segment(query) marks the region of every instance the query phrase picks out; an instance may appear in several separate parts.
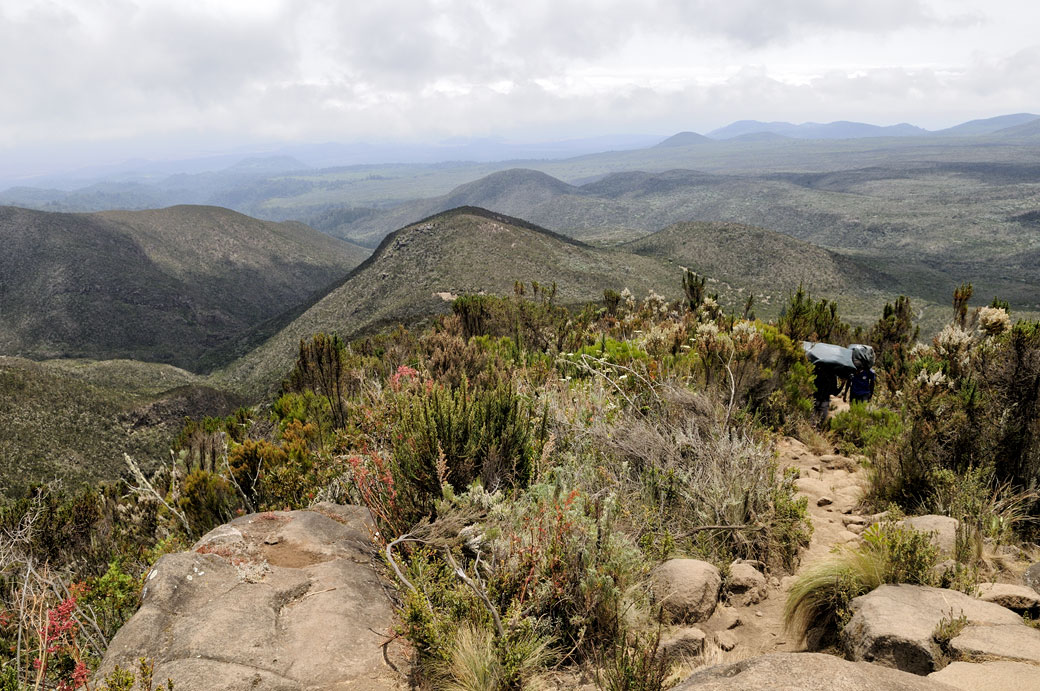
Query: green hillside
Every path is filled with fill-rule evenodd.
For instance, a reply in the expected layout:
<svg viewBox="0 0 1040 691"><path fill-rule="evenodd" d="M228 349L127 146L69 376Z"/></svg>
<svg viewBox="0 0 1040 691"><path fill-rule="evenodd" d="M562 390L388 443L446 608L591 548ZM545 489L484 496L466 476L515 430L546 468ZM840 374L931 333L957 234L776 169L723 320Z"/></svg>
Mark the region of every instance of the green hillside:
<svg viewBox="0 0 1040 691"><path fill-rule="evenodd" d="M343 282L253 352L216 374L214 381L245 391L255 391L271 385L287 372L295 358L299 339L323 330L350 337L382 325L411 321L449 311L452 297L464 293L512 294L515 281L557 283L557 302L568 304L601 299L603 290L628 288L641 298L651 289L674 298L680 288L681 271L664 260L591 247L514 218L471 207L462 207L410 225L386 237L375 253Z"/></svg>
<svg viewBox="0 0 1040 691"><path fill-rule="evenodd" d="M292 307L339 278L363 260L366 250L334 239L301 224L260 221L224 208L181 206L149 211L116 211L87 214L50 213L0 206L0 240L6 249L0 256L0 353L35 358L125 358L165 362L188 368L197 367L202 356L231 338Z"/></svg>

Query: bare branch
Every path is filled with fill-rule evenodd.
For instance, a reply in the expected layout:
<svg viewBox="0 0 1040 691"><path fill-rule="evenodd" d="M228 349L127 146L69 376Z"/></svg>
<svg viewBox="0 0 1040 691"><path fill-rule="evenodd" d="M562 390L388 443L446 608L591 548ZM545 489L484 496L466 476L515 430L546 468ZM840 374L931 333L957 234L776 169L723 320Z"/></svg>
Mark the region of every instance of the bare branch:
<svg viewBox="0 0 1040 691"><path fill-rule="evenodd" d="M460 567L451 553L449 548L444 548L443 551L447 560L457 576L481 599L491 614L495 625L497 634L500 639L504 639L506 635L500 616L496 608L491 601L484 588L478 584L466 574L465 570Z"/></svg>
<svg viewBox="0 0 1040 691"><path fill-rule="evenodd" d="M148 479L140 468L130 455L124 452L124 458L135 480L139 484L130 488L132 492L145 496L149 496L157 500L181 522L187 534L191 534L190 526L184 513L176 509L166 501L164 497L159 493ZM171 478L175 473L175 469L171 469Z"/></svg>

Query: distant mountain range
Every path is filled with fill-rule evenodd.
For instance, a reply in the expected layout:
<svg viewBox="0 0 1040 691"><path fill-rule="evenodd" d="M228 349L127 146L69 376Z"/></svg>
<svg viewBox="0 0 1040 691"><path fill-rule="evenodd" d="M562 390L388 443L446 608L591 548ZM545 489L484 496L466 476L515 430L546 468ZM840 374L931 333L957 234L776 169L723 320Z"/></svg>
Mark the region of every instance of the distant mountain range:
<svg viewBox="0 0 1040 691"><path fill-rule="evenodd" d="M164 362L196 370L204 354L240 334L298 304L347 273L364 259L369 252L300 224L264 222L223 208L181 206L158 210L63 214L0 206L0 345L0 354L33 357L129 358Z"/></svg>
<svg viewBox="0 0 1040 691"><path fill-rule="evenodd" d="M1040 120L1040 115L1020 113L970 121L947 129L931 131L906 123L889 126L879 126L860 122L840 121L825 123L808 122L799 124L787 122L764 122L752 120L742 120L709 132L706 138L725 140L754 135L771 134L794 139L851 139L873 137L911 137L935 135L942 136L974 136L1000 133L1012 127ZM686 137L694 133L681 133L661 144L666 144L678 137Z"/></svg>

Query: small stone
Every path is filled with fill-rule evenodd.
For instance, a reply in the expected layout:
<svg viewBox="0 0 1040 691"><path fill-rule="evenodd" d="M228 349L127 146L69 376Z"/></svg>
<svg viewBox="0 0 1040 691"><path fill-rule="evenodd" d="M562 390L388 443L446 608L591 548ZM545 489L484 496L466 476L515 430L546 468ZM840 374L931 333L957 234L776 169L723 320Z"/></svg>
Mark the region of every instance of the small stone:
<svg viewBox="0 0 1040 691"><path fill-rule="evenodd" d="M762 612L760 611L756 611L755 614L756 617L762 617L764 616Z"/></svg>
<svg viewBox="0 0 1040 691"><path fill-rule="evenodd" d="M777 577L773 576L774 577L771 577L769 582L771 587L775 588L779 588L781 586L781 582Z"/></svg>
<svg viewBox="0 0 1040 691"><path fill-rule="evenodd" d="M833 499L827 496L821 496L817 501L817 506L827 506L833 503Z"/></svg>
<svg viewBox="0 0 1040 691"><path fill-rule="evenodd" d="M736 637L732 632L727 630L728 631L723 631L716 634L716 641L719 647L724 651L731 651L736 647L738 642Z"/></svg>
<svg viewBox="0 0 1040 691"><path fill-rule="evenodd" d="M701 629L694 627L681 628L661 643L660 648L662 656L667 659L699 657L703 655L706 635Z"/></svg>
<svg viewBox="0 0 1040 691"><path fill-rule="evenodd" d="M860 524L851 524L847 526L847 531L852 533L856 535L861 535L865 530L867 526Z"/></svg>
<svg viewBox="0 0 1040 691"><path fill-rule="evenodd" d="M744 606L756 604L765 598L768 594L765 577L750 563L731 563L727 587L731 602Z"/></svg>
<svg viewBox="0 0 1040 691"><path fill-rule="evenodd" d="M856 515L847 515L842 517L842 521L846 526L855 525L867 525L867 519L862 516Z"/></svg>
<svg viewBox="0 0 1040 691"><path fill-rule="evenodd" d="M716 620L717 628L724 630L733 629L742 625L742 621L738 613L731 607L720 607L716 612Z"/></svg>

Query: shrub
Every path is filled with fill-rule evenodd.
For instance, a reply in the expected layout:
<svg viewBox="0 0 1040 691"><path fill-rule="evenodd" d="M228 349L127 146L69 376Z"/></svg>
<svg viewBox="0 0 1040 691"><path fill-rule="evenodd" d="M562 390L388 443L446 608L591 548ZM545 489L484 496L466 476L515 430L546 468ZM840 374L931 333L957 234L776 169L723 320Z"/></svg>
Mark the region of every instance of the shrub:
<svg viewBox="0 0 1040 691"><path fill-rule="evenodd" d="M631 419L604 432L601 444L621 462L607 484L620 484L629 502L639 509L631 512L634 533L645 551L663 559L670 551L693 551L724 565L735 558L757 559L775 566L790 566L799 548L808 543L809 529L805 499L796 499L792 478L779 475L770 451L749 429L726 427L726 411L716 400L669 389L659 417Z"/></svg>
<svg viewBox="0 0 1040 691"><path fill-rule="evenodd" d="M801 284L796 291L789 295L787 303L782 307L777 326L783 334L795 342L808 341L820 341L845 345L849 343L850 327L839 317L836 303L823 299L816 302Z"/></svg>
<svg viewBox="0 0 1040 691"><path fill-rule="evenodd" d="M446 484L461 492L477 479L490 489L525 486L530 480L534 457L547 435L543 422L539 423L531 404L518 394L512 382L506 381L493 388L471 392L467 384L451 390L435 385L416 391L403 392L400 401L400 418L394 430L394 455L403 509L415 520L432 512L434 501L441 496L442 486Z"/></svg>
<svg viewBox="0 0 1040 691"><path fill-rule="evenodd" d="M831 418L830 430L845 454L861 452L870 455L899 438L902 433L901 418L897 412L883 407L853 401L847 411L842 411Z"/></svg>

